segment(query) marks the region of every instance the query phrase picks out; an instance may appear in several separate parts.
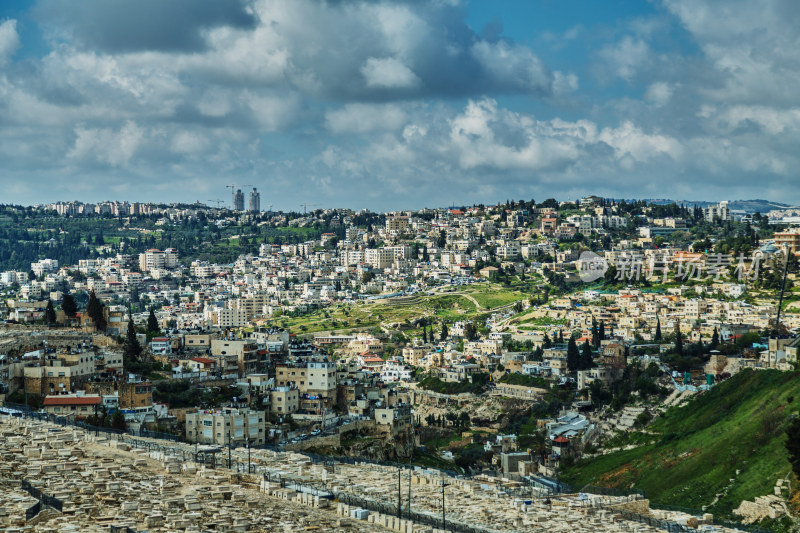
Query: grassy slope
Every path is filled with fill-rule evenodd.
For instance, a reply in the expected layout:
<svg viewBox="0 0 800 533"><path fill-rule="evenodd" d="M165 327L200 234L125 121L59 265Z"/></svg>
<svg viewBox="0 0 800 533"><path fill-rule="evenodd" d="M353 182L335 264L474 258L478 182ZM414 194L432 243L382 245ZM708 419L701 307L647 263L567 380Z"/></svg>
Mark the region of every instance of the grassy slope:
<svg viewBox="0 0 800 533"><path fill-rule="evenodd" d="M757 371L746 370L682 407L670 409L649 428L662 436L655 443L578 463L564 472L563 479L577 487L587 484L623 487L636 487L644 490L655 505L661 504L681 506L697 509L712 502L716 494L730 484L728 492L709 511L721 516L732 517L731 511L744 499L770 494L777 479L786 476L790 470L784 443L783 428L788 415L797 412L800 402L800 372ZM742 471L731 485L737 469Z"/></svg>

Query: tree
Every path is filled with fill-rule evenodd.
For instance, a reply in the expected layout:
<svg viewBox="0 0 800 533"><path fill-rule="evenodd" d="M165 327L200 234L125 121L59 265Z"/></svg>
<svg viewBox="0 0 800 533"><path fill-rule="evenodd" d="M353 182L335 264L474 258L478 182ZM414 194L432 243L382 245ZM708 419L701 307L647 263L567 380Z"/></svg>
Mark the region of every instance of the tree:
<svg viewBox="0 0 800 533"><path fill-rule="evenodd" d="M119 430L125 430L127 425L125 419L124 415L120 409L116 409L112 418L112 428Z"/></svg>
<svg viewBox="0 0 800 533"><path fill-rule="evenodd" d="M717 348L719 344L719 336L717 328L715 327L713 331L712 337L709 346L710 349L713 350Z"/></svg>
<svg viewBox="0 0 800 533"><path fill-rule="evenodd" d="M127 364L138 362L138 359L142 352L142 348L138 340L132 320L129 320L127 330L126 338L123 347L124 362Z"/></svg>
<svg viewBox="0 0 800 533"><path fill-rule="evenodd" d="M92 289L87 306L87 313L93 322L98 331L105 331L107 326L103 311L103 303L97 298L94 290Z"/></svg>
<svg viewBox="0 0 800 533"><path fill-rule="evenodd" d="M657 319L657 324L654 339L656 342L660 342L662 339L662 335L660 323L660 319Z"/></svg>
<svg viewBox="0 0 800 533"><path fill-rule="evenodd" d="M77 306L74 297L70 294L64 294L62 304L62 308L64 312L67 317L74 317L77 312Z"/></svg>
<svg viewBox="0 0 800 533"><path fill-rule="evenodd" d="M789 461L792 465L792 469L796 476L800 476L800 418L794 418L788 425L785 431L787 435L787 439L785 444L789 457Z"/></svg>
<svg viewBox="0 0 800 533"><path fill-rule="evenodd" d="M56 321L56 314L54 309L52 300L48 299L47 306L45 312L45 321L47 325L53 325Z"/></svg>
<svg viewBox="0 0 800 533"><path fill-rule="evenodd" d="M448 329L446 323L443 323L442 326L441 334L440 335L440 339L441 341L445 341L447 339L448 335Z"/></svg>
<svg viewBox="0 0 800 533"><path fill-rule="evenodd" d="M147 322L147 333L156 333L160 331L158 321L155 315L153 307L150 307L149 314Z"/></svg>
<svg viewBox="0 0 800 533"><path fill-rule="evenodd" d="M427 337L427 332L425 327L423 324L422 333L422 337L423 343L427 343L428 342Z"/></svg>
<svg viewBox="0 0 800 533"><path fill-rule="evenodd" d="M578 362L578 370L586 370L592 368L594 364L592 352L592 349L587 339L587 341L584 342L580 356Z"/></svg>
<svg viewBox="0 0 800 533"><path fill-rule="evenodd" d="M605 326L604 321L600 320L599 331L599 337L600 341L606 340L605 339Z"/></svg>
<svg viewBox="0 0 800 533"><path fill-rule="evenodd" d="M551 348L552 346L552 342L550 338L546 332L545 332L543 340L543 347L547 349Z"/></svg>
<svg viewBox="0 0 800 533"><path fill-rule="evenodd" d="M592 333L592 343L595 348L599 348L600 344L600 338L598 324L594 316L592 318L591 335Z"/></svg>
<svg viewBox="0 0 800 533"><path fill-rule="evenodd" d="M682 334L678 325L676 328L676 333L675 352L680 355L683 355L683 345Z"/></svg>
<svg viewBox="0 0 800 533"><path fill-rule="evenodd" d="M578 348L576 343L574 337L570 336L568 343L567 350L567 366L570 373L575 371L578 369L580 356Z"/></svg>
<svg viewBox="0 0 800 533"><path fill-rule="evenodd" d="M465 326L464 331L465 336L468 341L473 341L477 339L477 331L475 326L472 322L468 322Z"/></svg>

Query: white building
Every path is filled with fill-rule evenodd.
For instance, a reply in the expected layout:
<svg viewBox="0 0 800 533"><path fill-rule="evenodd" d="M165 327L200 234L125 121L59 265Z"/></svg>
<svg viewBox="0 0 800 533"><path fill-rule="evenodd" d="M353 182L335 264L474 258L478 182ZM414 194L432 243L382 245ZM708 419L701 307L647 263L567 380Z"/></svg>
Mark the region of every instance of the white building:
<svg viewBox="0 0 800 533"><path fill-rule="evenodd" d="M163 251L156 249L148 249L145 253L139 254L139 267L142 272L149 272L158 269L169 269L177 267L178 263L178 253L176 249L172 248L168 248Z"/></svg>
<svg viewBox="0 0 800 533"><path fill-rule="evenodd" d="M266 428L265 412L246 409L223 408L211 410L199 410L195 413L186 413L186 436L188 441L209 444L240 446L248 444L255 445L265 444Z"/></svg>
<svg viewBox="0 0 800 533"><path fill-rule="evenodd" d="M704 209L704 219L709 222L720 221L726 221L731 220L731 216L727 201L722 201L718 204L709 206Z"/></svg>

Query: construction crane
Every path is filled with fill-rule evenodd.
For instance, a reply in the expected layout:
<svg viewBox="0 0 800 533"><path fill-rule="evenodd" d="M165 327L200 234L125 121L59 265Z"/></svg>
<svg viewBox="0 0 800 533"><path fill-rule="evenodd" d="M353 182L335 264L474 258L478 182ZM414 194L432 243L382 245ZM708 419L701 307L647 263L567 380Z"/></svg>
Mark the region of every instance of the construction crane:
<svg viewBox="0 0 800 533"><path fill-rule="evenodd" d="M307 212L307 207L313 207L318 205L319 204L301 203L303 204L299 204L304 207L304 214L308 213Z"/></svg>
<svg viewBox="0 0 800 533"><path fill-rule="evenodd" d="M220 209L222 204L226 203L223 201L225 200L215 199L209 199L211 200L207 200L207 202L214 203L218 204L217 205L217 209Z"/></svg>
<svg viewBox="0 0 800 533"><path fill-rule="evenodd" d="M229 184L231 185L227 185L224 187L231 189L231 194L232 202L231 206L235 211L235 204L234 200L237 189L241 189L253 185L251 184Z"/></svg>

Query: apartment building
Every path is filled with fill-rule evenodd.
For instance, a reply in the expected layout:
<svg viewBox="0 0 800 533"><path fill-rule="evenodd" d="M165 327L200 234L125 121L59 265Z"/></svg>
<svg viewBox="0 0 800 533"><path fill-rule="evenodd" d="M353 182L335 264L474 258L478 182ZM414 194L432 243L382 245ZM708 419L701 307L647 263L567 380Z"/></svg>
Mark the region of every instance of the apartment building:
<svg viewBox="0 0 800 533"><path fill-rule="evenodd" d="M266 433L266 417L264 412L249 409L227 408L204 410L186 414L186 437L189 442L227 446L259 445L265 443Z"/></svg>
<svg viewBox="0 0 800 533"><path fill-rule="evenodd" d="M149 272L156 269L169 269L177 267L178 263L178 251L173 248L168 248L163 251L156 249L150 249L139 255L139 269L143 272Z"/></svg>

